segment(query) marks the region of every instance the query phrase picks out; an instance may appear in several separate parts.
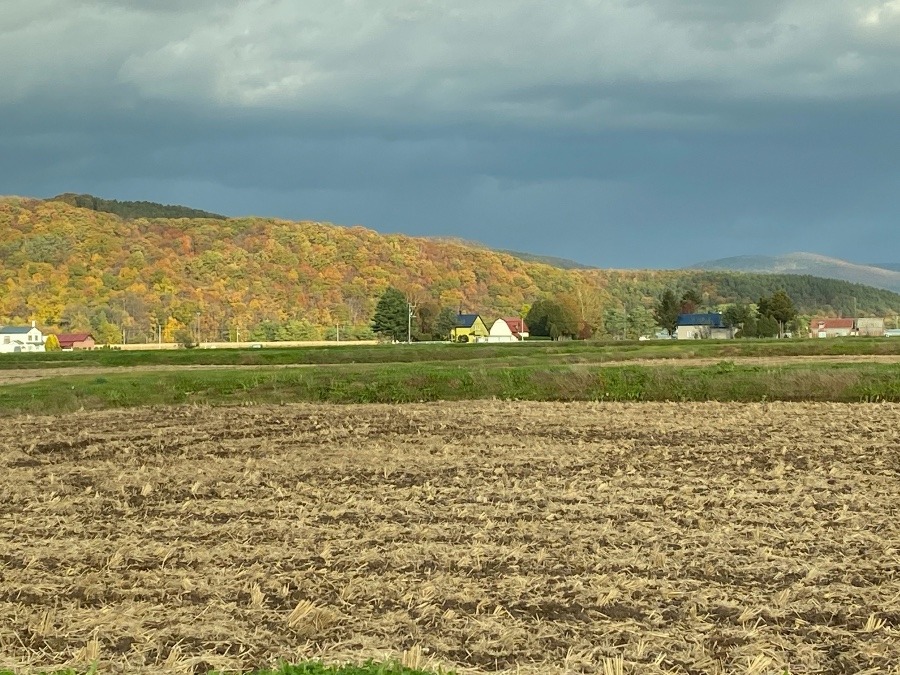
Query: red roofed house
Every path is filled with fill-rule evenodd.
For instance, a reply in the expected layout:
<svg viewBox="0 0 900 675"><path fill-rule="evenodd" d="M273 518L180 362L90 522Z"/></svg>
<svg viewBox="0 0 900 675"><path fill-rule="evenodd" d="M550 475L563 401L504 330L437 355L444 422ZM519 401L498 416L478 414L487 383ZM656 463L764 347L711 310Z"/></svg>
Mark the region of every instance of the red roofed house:
<svg viewBox="0 0 900 675"><path fill-rule="evenodd" d="M810 336L823 338L830 337L850 336L856 334L855 329L855 319L851 318L813 318L810 323Z"/></svg>
<svg viewBox="0 0 900 675"><path fill-rule="evenodd" d="M58 334L57 337L61 350L86 349L91 349L95 347L95 341L91 334L87 333L80 333L76 334Z"/></svg>
<svg viewBox="0 0 900 675"><path fill-rule="evenodd" d="M522 318L505 318L504 320L509 327L515 337L521 340L529 337L529 329Z"/></svg>

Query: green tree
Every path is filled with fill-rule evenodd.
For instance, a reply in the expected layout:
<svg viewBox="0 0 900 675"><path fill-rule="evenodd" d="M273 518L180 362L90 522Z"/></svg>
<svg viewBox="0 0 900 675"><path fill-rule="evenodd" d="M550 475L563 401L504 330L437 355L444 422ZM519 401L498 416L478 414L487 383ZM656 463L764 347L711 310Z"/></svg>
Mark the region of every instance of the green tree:
<svg viewBox="0 0 900 675"><path fill-rule="evenodd" d="M560 337L568 337L573 338L577 336L579 328L579 320L569 308L554 300L543 299L537 301L533 304L525 318L525 322L529 327L531 335L547 337L557 341Z"/></svg>
<svg viewBox="0 0 900 675"><path fill-rule="evenodd" d="M451 331L456 325L457 319L457 312L452 308L444 306L441 310L435 322L434 329L434 339L446 340L449 339Z"/></svg>
<svg viewBox="0 0 900 675"><path fill-rule="evenodd" d="M381 296L377 303L372 323L372 330L377 334L399 341L405 341L408 335L409 307L404 294L399 290L390 286Z"/></svg>
<svg viewBox="0 0 900 675"><path fill-rule="evenodd" d="M179 328L175 333L174 338L177 343L183 347L188 348L193 348L197 346L192 333L188 328Z"/></svg>
<svg viewBox="0 0 900 675"><path fill-rule="evenodd" d="M619 338L624 338L627 333L627 317L624 311L620 308L612 306L605 309L603 313L603 323L605 331L610 337Z"/></svg>
<svg viewBox="0 0 900 675"><path fill-rule="evenodd" d="M680 303L680 313L685 314L690 314L695 313L702 303L702 298L696 290L690 289L683 293Z"/></svg>
<svg viewBox="0 0 900 675"><path fill-rule="evenodd" d="M654 308L653 315L657 325L666 330L671 336L675 332L680 311L680 304L672 290L666 290Z"/></svg>
<svg viewBox="0 0 900 675"><path fill-rule="evenodd" d="M740 330L736 332L736 337L741 338L754 338L758 336L757 330L758 328L758 324L756 316L751 312L742 324Z"/></svg>
<svg viewBox="0 0 900 675"><path fill-rule="evenodd" d="M771 297L761 297L758 304L758 309L760 317L768 317L774 320L778 327L777 335L782 335L787 324L797 317L797 311L792 300L788 295L784 289L776 291Z"/></svg>
<svg viewBox="0 0 900 675"><path fill-rule="evenodd" d="M780 327L778 321L771 316L761 316L757 322L756 331L757 337L773 337L779 335Z"/></svg>
<svg viewBox="0 0 900 675"><path fill-rule="evenodd" d="M753 316L753 311L750 306L740 303L739 304L731 305L725 309L722 316L723 322L726 327L733 328L742 328Z"/></svg>

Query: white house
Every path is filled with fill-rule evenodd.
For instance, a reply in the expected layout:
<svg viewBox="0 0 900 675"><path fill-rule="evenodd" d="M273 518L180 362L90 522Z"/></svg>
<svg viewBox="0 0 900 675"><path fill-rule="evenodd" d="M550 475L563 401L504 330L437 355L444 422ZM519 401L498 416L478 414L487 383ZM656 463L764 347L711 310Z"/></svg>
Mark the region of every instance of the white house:
<svg viewBox="0 0 900 675"><path fill-rule="evenodd" d="M31 352L45 352L44 344L45 340L41 331L37 329L33 321L31 327L9 326L0 326L0 353Z"/></svg>

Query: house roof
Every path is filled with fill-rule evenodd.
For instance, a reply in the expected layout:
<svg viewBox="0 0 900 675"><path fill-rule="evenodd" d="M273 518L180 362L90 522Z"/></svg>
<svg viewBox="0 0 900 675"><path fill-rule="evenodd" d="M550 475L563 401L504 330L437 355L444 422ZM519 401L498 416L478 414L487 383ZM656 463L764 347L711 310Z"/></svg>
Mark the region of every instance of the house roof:
<svg viewBox="0 0 900 675"><path fill-rule="evenodd" d="M722 321L722 313L701 313L697 314L682 314L678 316L677 326L706 326L714 328L723 328L725 327Z"/></svg>
<svg viewBox="0 0 900 675"><path fill-rule="evenodd" d="M89 333L59 333L55 338L61 342L83 342L89 338L94 336Z"/></svg>
<svg viewBox="0 0 900 675"><path fill-rule="evenodd" d="M811 330L842 329L853 329L855 324L855 319L851 318L815 318L810 321Z"/></svg>
<svg viewBox="0 0 900 675"><path fill-rule="evenodd" d="M457 327L471 327L478 320L479 316L478 314L458 314L456 324Z"/></svg>
<svg viewBox="0 0 900 675"><path fill-rule="evenodd" d="M76 342L82 342L92 337L91 333L78 333L76 334L57 334L57 338L60 344L60 345L69 344L73 344Z"/></svg>
<svg viewBox="0 0 900 675"><path fill-rule="evenodd" d="M34 328L30 326L25 327L17 326L0 326L0 333L5 334L27 334L33 330Z"/></svg>
<svg viewBox="0 0 900 675"><path fill-rule="evenodd" d="M504 318L504 320L510 328L513 333L518 333L529 332L528 326L525 323L523 319L519 318Z"/></svg>

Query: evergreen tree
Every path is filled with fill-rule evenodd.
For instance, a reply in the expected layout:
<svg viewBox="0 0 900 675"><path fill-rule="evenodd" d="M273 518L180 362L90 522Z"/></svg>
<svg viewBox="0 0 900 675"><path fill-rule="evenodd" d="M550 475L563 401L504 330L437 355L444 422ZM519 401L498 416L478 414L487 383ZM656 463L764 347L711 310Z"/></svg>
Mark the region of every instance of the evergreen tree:
<svg viewBox="0 0 900 675"><path fill-rule="evenodd" d="M377 334L399 341L405 341L408 335L409 323L409 307L403 292L393 287L389 287L381 296L378 301L372 323L372 330Z"/></svg>
<svg viewBox="0 0 900 675"><path fill-rule="evenodd" d="M784 331L785 326L797 316L797 311L792 300L785 291L782 289L777 291L770 297L761 297L758 304L758 309L760 318L767 317L773 319L778 327L777 335L781 335Z"/></svg>
<svg viewBox="0 0 900 675"><path fill-rule="evenodd" d="M685 314L694 314L702 303L702 298L696 290L688 289L682 296L680 303L680 313Z"/></svg>
<svg viewBox="0 0 900 675"><path fill-rule="evenodd" d="M434 339L448 340L452 329L456 326L457 318L457 314L455 310L449 307L444 307L441 310L435 322L434 329Z"/></svg>
<svg viewBox="0 0 900 675"><path fill-rule="evenodd" d="M654 317L658 325L669 333L670 337L675 332L681 307L672 290L666 290L661 297L654 310Z"/></svg>
<svg viewBox="0 0 900 675"><path fill-rule="evenodd" d="M750 306L743 304L737 304L729 306L723 313L722 319L725 326L731 328L742 328L753 316L753 312Z"/></svg>
<svg viewBox="0 0 900 675"><path fill-rule="evenodd" d="M777 320L770 316L761 316L757 322L756 331L757 337L774 337L778 335L780 328Z"/></svg>

